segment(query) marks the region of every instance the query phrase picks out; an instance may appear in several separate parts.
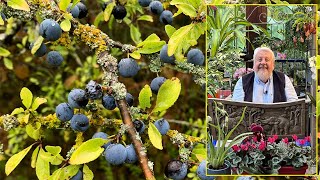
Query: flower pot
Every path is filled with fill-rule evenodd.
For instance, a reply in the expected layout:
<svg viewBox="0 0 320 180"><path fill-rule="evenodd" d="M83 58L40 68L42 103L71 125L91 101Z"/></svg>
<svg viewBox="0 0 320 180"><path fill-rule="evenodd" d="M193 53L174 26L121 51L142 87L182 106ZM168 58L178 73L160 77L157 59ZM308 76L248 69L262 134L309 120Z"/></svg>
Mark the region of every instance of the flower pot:
<svg viewBox="0 0 320 180"><path fill-rule="evenodd" d="M304 175L308 167L309 166L305 165L299 168L295 168L292 166L281 166L281 167L278 171L279 174L286 175L292 174L299 175Z"/></svg>
<svg viewBox="0 0 320 180"><path fill-rule="evenodd" d="M231 93L231 90L218 90L216 94L215 95L216 98L224 99L228 97Z"/></svg>
<svg viewBox="0 0 320 180"><path fill-rule="evenodd" d="M227 163L225 163L223 168L219 169L215 169L207 168L207 174L210 175L230 175L231 173L231 169L229 164Z"/></svg>

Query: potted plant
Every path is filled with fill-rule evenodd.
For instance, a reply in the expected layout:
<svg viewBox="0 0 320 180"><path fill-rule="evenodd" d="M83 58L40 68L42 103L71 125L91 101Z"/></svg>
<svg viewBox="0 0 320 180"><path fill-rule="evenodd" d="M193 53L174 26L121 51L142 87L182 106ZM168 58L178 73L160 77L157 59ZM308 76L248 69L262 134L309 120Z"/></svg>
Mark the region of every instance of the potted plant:
<svg viewBox="0 0 320 180"><path fill-rule="evenodd" d="M208 163L208 174L229 174L231 173L229 161L226 161L228 154L233 146L240 143L251 135L254 133L250 132L240 134L231 140L229 140L234 131L240 124L244 118L246 108L244 108L241 118L237 124L229 132L225 133L224 134L224 129L222 124L220 124L220 118L218 115L218 111L226 112L223 110L219 109L215 101L215 116L216 124L213 124L212 121L207 124L212 127L216 130L217 135L215 137L209 134L208 136L209 140L208 153L207 159ZM216 142L214 146L213 144L213 140ZM229 118L226 115L225 118Z"/></svg>
<svg viewBox="0 0 320 180"><path fill-rule="evenodd" d="M303 139L298 139L296 135L293 135L291 141L287 138L278 139L278 135L274 135L266 139L263 133L263 128L259 125L254 124L250 126L254 134L248 138L243 141L240 145L235 145L232 147L233 151L229 153L227 159L230 163L234 173L241 174L243 173L254 174L305 174L307 167L307 163L311 161L311 156L310 137L306 137Z"/></svg>

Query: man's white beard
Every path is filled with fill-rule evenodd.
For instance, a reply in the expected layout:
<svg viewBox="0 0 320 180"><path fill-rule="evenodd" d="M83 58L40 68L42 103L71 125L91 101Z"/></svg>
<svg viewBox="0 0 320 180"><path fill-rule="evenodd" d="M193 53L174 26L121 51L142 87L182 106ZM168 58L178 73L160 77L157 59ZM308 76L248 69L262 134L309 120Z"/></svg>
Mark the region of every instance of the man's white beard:
<svg viewBox="0 0 320 180"><path fill-rule="evenodd" d="M271 73L266 69L264 68L260 68L262 69L258 69L258 71L256 73L259 79L264 82L267 82L270 77L271 77Z"/></svg>

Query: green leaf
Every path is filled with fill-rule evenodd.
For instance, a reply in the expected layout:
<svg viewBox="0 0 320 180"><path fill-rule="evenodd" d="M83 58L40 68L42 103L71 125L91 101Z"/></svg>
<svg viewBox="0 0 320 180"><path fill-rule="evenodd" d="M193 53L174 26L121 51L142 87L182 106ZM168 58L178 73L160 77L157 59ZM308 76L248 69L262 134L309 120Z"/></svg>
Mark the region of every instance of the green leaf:
<svg viewBox="0 0 320 180"><path fill-rule="evenodd" d="M179 79L174 77L172 79L168 79L163 83L159 89L157 97L156 105L154 109L153 108L153 112L163 111L167 109L173 105L179 97L181 89L181 84Z"/></svg>
<svg viewBox="0 0 320 180"><path fill-rule="evenodd" d="M184 26L174 32L171 37L168 43L168 56L172 56L175 52L179 45L184 41L186 37L194 26L194 24L190 24L186 26Z"/></svg>
<svg viewBox="0 0 320 180"><path fill-rule="evenodd" d="M7 69L12 70L13 68L13 64L11 60L5 57L4 60L4 65L5 65Z"/></svg>
<svg viewBox="0 0 320 180"><path fill-rule="evenodd" d="M173 35L172 34L177 30L172 26L170 25L166 25L165 28L165 30L169 38Z"/></svg>
<svg viewBox="0 0 320 180"><path fill-rule="evenodd" d="M30 108L32 101L33 97L32 92L28 89L29 88L23 87L20 93L20 95L23 105L28 109Z"/></svg>
<svg viewBox="0 0 320 180"><path fill-rule="evenodd" d="M63 17L68 20L71 20L73 18L72 14L68 13L64 13Z"/></svg>
<svg viewBox="0 0 320 180"><path fill-rule="evenodd" d="M104 21L106 21L107 22L110 18L112 11L116 4L115 3L111 3L107 5L106 9L105 9L103 14L104 16Z"/></svg>
<svg viewBox="0 0 320 180"><path fill-rule="evenodd" d="M4 18L3 20L1 14L0 16L0 26L4 25Z"/></svg>
<svg viewBox="0 0 320 180"><path fill-rule="evenodd" d="M153 123L149 123L148 133L150 141L151 141L152 145L156 148L161 150L163 149L162 142L162 136L156 127Z"/></svg>
<svg viewBox="0 0 320 180"><path fill-rule="evenodd" d="M98 158L104 150L101 146L105 144L106 143L104 139L100 138L94 138L96 139L91 139L81 144L74 152L71 156L69 163L74 165L77 164L82 164L90 162Z"/></svg>
<svg viewBox="0 0 320 180"><path fill-rule="evenodd" d="M153 22L153 20L152 16L148 15L145 15L141 16L137 19L140 20L146 21Z"/></svg>
<svg viewBox="0 0 320 180"><path fill-rule="evenodd" d="M32 138L36 140L40 139L40 132L41 124L40 122L36 122L36 126L34 128L32 124L27 124L26 129L27 134Z"/></svg>
<svg viewBox="0 0 320 180"><path fill-rule="evenodd" d="M42 104L47 102L47 99L43 98L35 97L37 98L33 101L31 109L34 110L35 110Z"/></svg>
<svg viewBox="0 0 320 180"><path fill-rule="evenodd" d="M14 9L28 11L29 13L30 9L28 3L24 0L7 0L7 5L13 8Z"/></svg>
<svg viewBox="0 0 320 180"><path fill-rule="evenodd" d="M5 172L7 176L15 169L26 155L30 150L32 148L33 144L31 145L18 153L12 156L6 163L5 168Z"/></svg>
<svg viewBox="0 0 320 180"><path fill-rule="evenodd" d="M61 147L59 146L46 146L45 149L50 153L53 155L58 155L61 151Z"/></svg>
<svg viewBox="0 0 320 180"><path fill-rule="evenodd" d="M16 108L12 111L11 115L14 115L19 114L25 111L24 110L21 106L20 108Z"/></svg>
<svg viewBox="0 0 320 180"><path fill-rule="evenodd" d="M71 0L60 0L59 5L59 7L61 11L66 12L67 8L71 2Z"/></svg>
<svg viewBox="0 0 320 180"><path fill-rule="evenodd" d="M149 42L145 43L145 45L141 48L136 51L142 54L150 54L160 51L163 46L165 45L165 41L160 41L156 42Z"/></svg>
<svg viewBox="0 0 320 180"><path fill-rule="evenodd" d="M66 32L68 32L71 28L71 24L70 20L66 19L62 21L60 25L62 30Z"/></svg>
<svg viewBox="0 0 320 180"><path fill-rule="evenodd" d="M150 98L152 97L152 93L151 89L149 85L145 85L143 89L140 91L139 96L139 103L140 109L141 107L144 111L146 108L150 108L151 107Z"/></svg>
<svg viewBox="0 0 320 180"><path fill-rule="evenodd" d="M40 47L44 39L42 36L39 36L33 45L32 50L31 48L31 53L33 54L37 53L36 52Z"/></svg>
<svg viewBox="0 0 320 180"><path fill-rule="evenodd" d="M11 54L10 51L7 50L7 49L0 47L0 56L6 57L10 55Z"/></svg>
<svg viewBox="0 0 320 180"><path fill-rule="evenodd" d="M135 52L129 54L132 58L136 59L140 59L141 58L141 54L137 51L133 51Z"/></svg>
<svg viewBox="0 0 320 180"><path fill-rule="evenodd" d="M159 42L160 40L160 38L154 33L150 35L145 39L145 40L137 45L137 47L141 47L148 43L153 42Z"/></svg>
<svg viewBox="0 0 320 180"><path fill-rule="evenodd" d="M207 150L205 148L201 148L201 150L199 147L198 149L194 149L192 153L193 153L200 162L203 160L205 160L207 155Z"/></svg>
<svg viewBox="0 0 320 180"><path fill-rule="evenodd" d="M41 148L40 148L38 156L36 163L36 174L39 180L44 180L49 178L50 176L50 169L49 160L48 162L45 158L44 160L44 156L46 156L46 152Z"/></svg>
<svg viewBox="0 0 320 180"><path fill-rule="evenodd" d="M86 164L84 164L83 169L83 180L92 180L94 176L93 172L92 172Z"/></svg>
<svg viewBox="0 0 320 180"><path fill-rule="evenodd" d="M188 16L193 17L197 17L197 13L196 10L192 5L188 4L180 4L175 6L179 9L181 9L182 13L183 13Z"/></svg>
<svg viewBox="0 0 320 180"><path fill-rule="evenodd" d="M130 24L130 35L132 40L137 44L141 42L141 34L138 28L136 27L132 24Z"/></svg>
<svg viewBox="0 0 320 180"><path fill-rule="evenodd" d="M77 165L70 165L62 169L62 174L60 175L60 179L70 179L70 177L72 177L77 174L77 171L78 173L80 167Z"/></svg>
<svg viewBox="0 0 320 180"><path fill-rule="evenodd" d="M93 25L97 27L99 27L99 23L102 21L104 21L104 12L100 12L95 18Z"/></svg>
<svg viewBox="0 0 320 180"><path fill-rule="evenodd" d="M31 161L31 167L34 168L36 167L36 162L40 147L41 146L37 146L34 150L32 154Z"/></svg>
<svg viewBox="0 0 320 180"><path fill-rule="evenodd" d="M61 175L62 173L63 175L63 168L60 168L55 171L54 172L49 178L49 180L59 180Z"/></svg>
<svg viewBox="0 0 320 180"><path fill-rule="evenodd" d="M18 119L20 123L24 123L27 124L29 119L30 114L26 114L20 117L18 117Z"/></svg>

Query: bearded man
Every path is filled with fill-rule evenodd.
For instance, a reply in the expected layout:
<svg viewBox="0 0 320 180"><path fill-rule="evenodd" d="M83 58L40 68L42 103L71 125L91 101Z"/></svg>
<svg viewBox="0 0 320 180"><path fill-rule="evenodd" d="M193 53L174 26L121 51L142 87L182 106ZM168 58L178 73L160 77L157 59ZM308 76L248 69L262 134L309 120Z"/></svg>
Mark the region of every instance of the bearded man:
<svg viewBox="0 0 320 180"><path fill-rule="evenodd" d="M291 81L290 81L289 77L281 72L274 71L275 61L274 54L272 50L266 47L262 47L255 49L253 57L254 61L253 72L244 76L238 80L234 89L232 100L237 101L245 101L257 103L268 103L283 102L299 100L298 99L297 95Z"/></svg>

